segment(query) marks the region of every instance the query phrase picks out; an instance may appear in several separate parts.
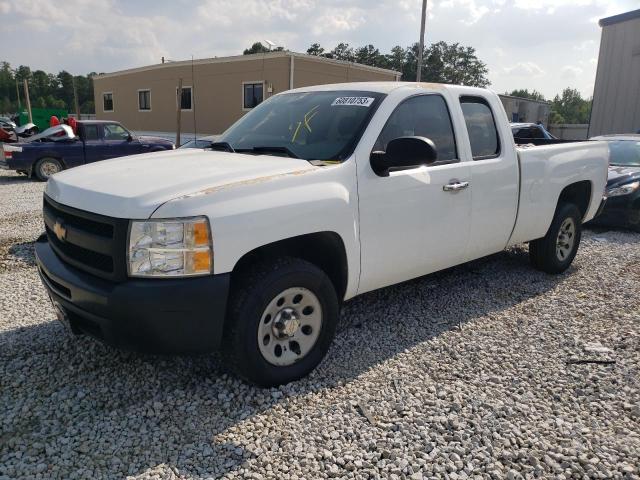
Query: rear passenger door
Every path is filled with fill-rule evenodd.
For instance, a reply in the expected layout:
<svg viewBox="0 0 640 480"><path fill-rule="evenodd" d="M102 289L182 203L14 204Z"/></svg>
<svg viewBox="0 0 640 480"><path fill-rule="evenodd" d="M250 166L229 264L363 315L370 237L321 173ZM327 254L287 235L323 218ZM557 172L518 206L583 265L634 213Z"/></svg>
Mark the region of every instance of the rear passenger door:
<svg viewBox="0 0 640 480"><path fill-rule="evenodd" d="M505 248L514 226L518 207L519 183L519 170L511 132L506 123L506 117L497 100L490 102L487 98L478 96L463 96L459 99L467 130L472 160L469 164L471 181L471 217L470 240L467 252L467 261L498 252Z"/></svg>

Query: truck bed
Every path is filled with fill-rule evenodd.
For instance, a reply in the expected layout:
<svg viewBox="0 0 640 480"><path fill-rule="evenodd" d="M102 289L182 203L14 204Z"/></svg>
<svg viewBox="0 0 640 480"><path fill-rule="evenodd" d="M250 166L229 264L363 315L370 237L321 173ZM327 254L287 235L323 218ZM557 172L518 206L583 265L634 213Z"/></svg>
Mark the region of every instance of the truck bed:
<svg viewBox="0 0 640 480"><path fill-rule="evenodd" d="M605 189L607 176L607 163L602 160L608 157L608 147L606 142L582 141L570 142L564 141L558 142L551 144L516 148L520 170L519 203L518 214L509 245L525 242L543 237L548 229L556 208L559 197L566 186L578 182L587 182L590 190L590 201L583 218L585 222L593 218L598 210Z"/></svg>

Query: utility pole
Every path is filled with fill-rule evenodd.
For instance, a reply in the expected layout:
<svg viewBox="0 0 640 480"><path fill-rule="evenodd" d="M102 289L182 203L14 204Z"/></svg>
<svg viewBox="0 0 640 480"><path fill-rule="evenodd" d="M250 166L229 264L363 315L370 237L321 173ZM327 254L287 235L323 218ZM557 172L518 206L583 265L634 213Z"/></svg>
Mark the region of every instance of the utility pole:
<svg viewBox="0 0 640 480"><path fill-rule="evenodd" d="M16 89L18 105L18 113L20 113L21 109L21 104L20 97L19 86L17 76L15 77Z"/></svg>
<svg viewBox="0 0 640 480"><path fill-rule="evenodd" d="M80 111L78 99L77 90L75 80L73 76L72 78L72 85L74 97L74 103L76 115L76 119L80 121Z"/></svg>
<svg viewBox="0 0 640 480"><path fill-rule="evenodd" d="M180 146L181 124L181 116L182 82L182 78L180 78L178 82L177 93L177 116L176 123L177 121L176 130L176 143L175 141L176 148Z"/></svg>
<svg viewBox="0 0 640 480"><path fill-rule="evenodd" d="M24 88L25 98L28 114L29 123L33 123L32 113L29 94L27 79L23 79L23 84Z"/></svg>
<svg viewBox="0 0 640 480"><path fill-rule="evenodd" d="M418 57L417 68L417 73L416 82L421 82L421 73L423 61L424 42L425 28L426 15L427 5L427 0L423 0L422 8L421 27L420 36Z"/></svg>

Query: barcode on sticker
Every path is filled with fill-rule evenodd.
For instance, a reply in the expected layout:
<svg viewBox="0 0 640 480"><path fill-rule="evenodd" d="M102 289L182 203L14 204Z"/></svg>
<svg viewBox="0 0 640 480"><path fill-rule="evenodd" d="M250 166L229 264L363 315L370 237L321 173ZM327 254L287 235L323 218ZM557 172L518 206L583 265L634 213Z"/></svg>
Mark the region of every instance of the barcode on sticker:
<svg viewBox="0 0 640 480"><path fill-rule="evenodd" d="M340 106L344 105L351 106L358 106L369 107L373 102L375 98L369 97L337 97L330 106Z"/></svg>

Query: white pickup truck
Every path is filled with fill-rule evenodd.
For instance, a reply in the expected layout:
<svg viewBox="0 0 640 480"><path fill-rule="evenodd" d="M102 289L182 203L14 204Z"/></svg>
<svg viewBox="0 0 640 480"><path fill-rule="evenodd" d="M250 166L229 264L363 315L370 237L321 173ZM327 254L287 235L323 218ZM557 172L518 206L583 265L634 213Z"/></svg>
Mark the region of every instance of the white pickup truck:
<svg viewBox="0 0 640 480"><path fill-rule="evenodd" d="M84 333L121 348L172 353L223 351L227 364L244 378L263 386L282 384L307 375L325 356L336 330L341 303L357 295L499 252L512 245L527 242L533 266L548 273L561 273L571 264L580 243L582 223L595 217L601 205L607 177L608 149L603 142L581 142L517 149L500 99L488 90L457 86L391 82L338 84L297 89L272 96L229 128L208 150L185 149L106 161L55 174L48 182L44 198L46 233L35 243L39 272L61 319L74 333Z"/></svg>

